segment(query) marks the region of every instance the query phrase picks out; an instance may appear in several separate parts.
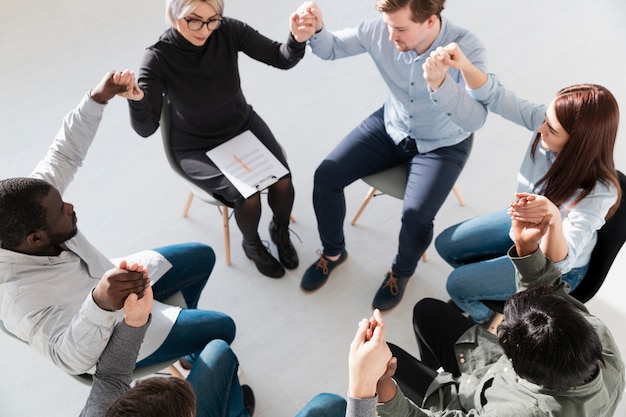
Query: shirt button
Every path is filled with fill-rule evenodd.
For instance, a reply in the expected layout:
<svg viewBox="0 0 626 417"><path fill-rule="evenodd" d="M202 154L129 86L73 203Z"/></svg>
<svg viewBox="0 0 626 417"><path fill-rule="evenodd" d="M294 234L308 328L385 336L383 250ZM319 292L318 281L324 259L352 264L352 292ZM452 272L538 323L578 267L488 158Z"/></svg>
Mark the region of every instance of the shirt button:
<svg viewBox="0 0 626 417"><path fill-rule="evenodd" d="M463 358L462 358L458 361L462 364L466 363L465 362L465 359Z"/></svg>

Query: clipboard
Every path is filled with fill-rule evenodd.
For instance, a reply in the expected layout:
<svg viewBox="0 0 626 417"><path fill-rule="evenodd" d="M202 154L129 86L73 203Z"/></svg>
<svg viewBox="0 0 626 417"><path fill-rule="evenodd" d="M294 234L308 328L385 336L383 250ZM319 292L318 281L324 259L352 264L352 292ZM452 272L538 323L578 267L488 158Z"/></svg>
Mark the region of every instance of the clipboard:
<svg viewBox="0 0 626 417"><path fill-rule="evenodd" d="M206 154L224 174L244 197L246 198L270 186L289 173L287 169L252 132L248 130L210 150Z"/></svg>

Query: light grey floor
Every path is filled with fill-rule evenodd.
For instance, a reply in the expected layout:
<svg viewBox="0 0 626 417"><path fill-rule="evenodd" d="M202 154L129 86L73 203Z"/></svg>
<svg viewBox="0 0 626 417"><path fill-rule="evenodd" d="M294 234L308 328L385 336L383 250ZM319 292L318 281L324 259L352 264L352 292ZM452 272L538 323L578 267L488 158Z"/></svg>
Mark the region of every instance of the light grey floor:
<svg viewBox="0 0 626 417"><path fill-rule="evenodd" d="M239 248L241 235L232 221L233 266L225 266L220 222L215 208L195 201L188 218L180 217L187 191L166 165L158 133L146 141L130 129L125 101L117 99L108 106L96 142L65 200L74 203L82 231L106 254L113 257L164 244L195 240L212 244L218 255L218 263L201 299L200 307L224 311L234 317L239 329L233 347L243 366L243 381L252 385L257 395L257 417L291 417L317 392L347 393L347 350L359 319L371 315L371 301L396 250L400 201L386 196L374 199L355 228L346 223L349 259L320 291L307 295L298 288L302 272L315 258L319 243L311 201L312 177L316 165L350 129L382 103L386 89L366 55L329 63L308 54L300 65L286 73L241 57L242 84L248 100L265 119L287 151L297 191L293 230L303 239L296 244L302 265L279 281L260 276ZM143 0L98 2L79 0L32 0L26 3L5 1L0 4L0 78L4 81L0 101L0 178L27 175L45 151L63 117L109 69L137 69L144 48L155 41L165 27L162 1ZM449 0L444 15L477 33L489 49L489 68L500 75L502 81L530 100L548 103L560 87L583 82L600 83L612 90L626 112L626 84L623 80L626 4L621 0L598 0L584 5L566 0L488 1ZM476 135L473 154L458 183L468 205L460 207L451 195L436 219L436 231L474 215L504 207L512 197L517 169L531 134L493 115ZM89 391L23 345L0 335L1 365L0 416L77 416ZM447 299L444 284L450 269L431 247L428 263L421 263L407 289L403 302L384 316L388 325L388 339L418 354L410 322L413 304L425 296ZM265 2L226 0L226 14L245 21L265 34L281 41L287 36L289 14L300 3L284 0ZM624 288L626 256L622 250L599 294L589 304L590 309L610 325L621 347L626 351ZM328 28L338 29L377 15L372 0L319 1ZM349 217L356 211L368 187L359 181L346 189ZM622 124L615 156L619 169L626 170L625 132ZM268 239L266 208L260 233Z"/></svg>

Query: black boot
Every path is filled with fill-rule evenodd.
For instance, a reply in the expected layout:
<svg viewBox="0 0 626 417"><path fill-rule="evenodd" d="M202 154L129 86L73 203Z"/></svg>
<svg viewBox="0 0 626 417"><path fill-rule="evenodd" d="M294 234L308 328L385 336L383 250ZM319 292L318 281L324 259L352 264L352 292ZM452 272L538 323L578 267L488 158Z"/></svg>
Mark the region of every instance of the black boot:
<svg viewBox="0 0 626 417"><path fill-rule="evenodd" d="M282 226L276 225L272 219L269 225L269 229L271 240L276 244L278 249L279 259L283 266L288 269L294 269L298 267L299 261L297 253L290 240L288 225Z"/></svg>
<svg viewBox="0 0 626 417"><path fill-rule="evenodd" d="M243 396L244 409L248 412L249 416L252 417L255 409L255 397L253 391L249 385L241 385L242 392Z"/></svg>
<svg viewBox="0 0 626 417"><path fill-rule="evenodd" d="M256 240L251 242L243 241L242 244L244 252L248 258L254 262L259 272L271 278L280 278L285 274L285 270L281 264L270 253L268 248L264 246L260 239L257 238Z"/></svg>

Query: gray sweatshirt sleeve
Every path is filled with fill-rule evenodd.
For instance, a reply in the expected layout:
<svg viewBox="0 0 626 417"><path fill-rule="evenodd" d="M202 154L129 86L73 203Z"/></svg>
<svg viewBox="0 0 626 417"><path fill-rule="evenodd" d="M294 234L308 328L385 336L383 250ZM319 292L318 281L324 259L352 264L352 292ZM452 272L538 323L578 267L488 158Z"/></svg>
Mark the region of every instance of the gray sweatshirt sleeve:
<svg viewBox="0 0 626 417"><path fill-rule="evenodd" d="M113 402L123 393L129 389L139 350L150 321L143 326L138 328L128 326L122 321L116 326L110 339L97 364L92 386L87 402L80 415L82 417L102 417Z"/></svg>

